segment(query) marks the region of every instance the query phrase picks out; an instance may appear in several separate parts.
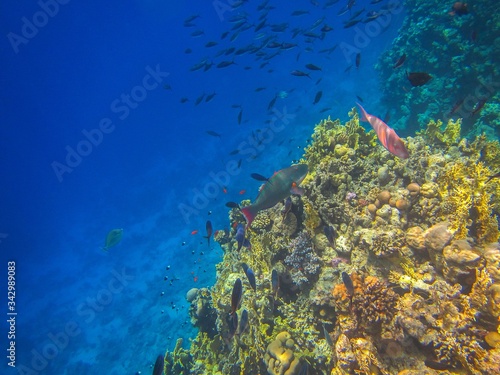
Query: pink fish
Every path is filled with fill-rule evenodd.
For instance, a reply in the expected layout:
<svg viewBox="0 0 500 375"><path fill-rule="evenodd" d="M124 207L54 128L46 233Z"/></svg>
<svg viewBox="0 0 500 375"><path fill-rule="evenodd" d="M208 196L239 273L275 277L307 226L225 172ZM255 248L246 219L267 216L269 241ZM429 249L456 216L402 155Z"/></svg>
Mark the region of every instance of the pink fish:
<svg viewBox="0 0 500 375"><path fill-rule="evenodd" d="M361 121L369 122L371 126L375 131L382 145L390 152L394 155L404 159L408 158L409 156L407 149L405 147L404 143L392 128L390 128L387 124L377 117L372 115L368 114L362 106L358 103L356 103L359 107L361 111L362 115Z"/></svg>

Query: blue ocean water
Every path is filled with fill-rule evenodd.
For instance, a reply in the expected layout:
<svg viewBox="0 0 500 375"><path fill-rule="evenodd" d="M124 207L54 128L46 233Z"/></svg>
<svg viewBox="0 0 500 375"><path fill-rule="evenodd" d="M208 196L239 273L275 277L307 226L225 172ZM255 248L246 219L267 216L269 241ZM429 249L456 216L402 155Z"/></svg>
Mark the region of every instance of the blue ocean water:
<svg viewBox="0 0 500 375"><path fill-rule="evenodd" d="M209 246L204 238L207 219L220 231L229 225L226 202L255 198L260 183L249 177L253 171L267 176L299 159L316 123L328 116L345 120L360 95L368 111L383 115L377 75L373 67L381 53L391 45L405 14L399 6L360 49L361 61L356 68L355 53L346 53L369 23L346 29L343 25L356 11L380 10L387 2L374 5L360 0L346 15L337 15L346 2L342 0L325 8L327 2L301 1L293 4L282 0L271 0L267 24L285 24L287 30L272 33L276 39L265 40L271 33L268 26L255 33L259 18L258 3L228 1L150 1L115 2L44 0L34 3L11 2L3 5L0 78L2 125L0 129L0 151L2 168L0 232L1 279L8 280L8 262L15 262L15 324L9 324L7 288L2 294L1 344L5 354L15 342L15 368L4 354L0 367L2 374L147 374L157 355L174 346L177 337L184 337L186 347L195 333L190 325L185 294L191 288L212 285L216 278L214 265L221 259L221 249L213 240ZM122 241L107 252L101 250L109 230L124 228ZM232 47L259 46L266 40L265 55L252 52L217 54ZM308 30L319 19L311 37L293 36L294 29ZM239 30L238 21L244 15L253 28ZM335 29L319 38L324 23ZM311 77L290 75L292 70L304 71ZM308 70L304 65L314 64L323 70ZM235 63L218 69L222 60ZM291 16L297 8L309 13ZM318 91L323 91L320 101L313 104ZM15 339L7 338L12 326ZM294 47L284 48L282 43L294 43ZM204 32L199 36L191 36L197 30ZM202 69L192 69L202 61Z"/></svg>

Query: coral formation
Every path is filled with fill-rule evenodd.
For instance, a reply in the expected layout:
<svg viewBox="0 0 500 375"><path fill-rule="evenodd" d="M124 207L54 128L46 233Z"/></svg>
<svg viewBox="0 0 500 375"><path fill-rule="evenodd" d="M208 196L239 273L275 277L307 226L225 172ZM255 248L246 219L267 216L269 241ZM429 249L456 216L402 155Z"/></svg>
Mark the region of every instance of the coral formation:
<svg viewBox="0 0 500 375"><path fill-rule="evenodd" d="M230 230L217 233L215 238L223 250L223 259L217 266L217 281L212 287L189 291L191 321L199 330L188 351L179 347L165 357L169 373L212 374L294 374L307 362L312 374L435 374L434 368L445 368L448 374L500 374L499 324L500 310L500 246L498 242L498 217L500 213L500 178L489 179L500 167L500 146L481 135L470 142L460 138L460 121L450 121L443 131L440 121L431 122L426 131L405 140L410 156L405 161L395 157L379 144L373 131L367 132L360 126L357 113L353 109L346 124L328 119L316 126L312 142L305 151L303 162L308 164L310 172L301 184L305 192L303 196L293 196L290 211L284 212L282 203L260 212L245 235L250 244L238 250L235 227L245 219L235 207L229 212ZM231 292L237 278L243 279L243 298L235 314L240 318L244 308L248 313L248 326L244 332L232 329ZM248 282L240 264L245 263L256 273L256 291ZM273 269L279 276L279 284L272 280Z"/></svg>

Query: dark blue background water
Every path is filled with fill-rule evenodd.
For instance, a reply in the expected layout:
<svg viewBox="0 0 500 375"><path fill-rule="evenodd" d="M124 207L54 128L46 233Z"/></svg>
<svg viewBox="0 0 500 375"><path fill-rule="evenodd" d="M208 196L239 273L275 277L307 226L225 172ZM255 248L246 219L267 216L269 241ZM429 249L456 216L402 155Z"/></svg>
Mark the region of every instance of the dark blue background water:
<svg viewBox="0 0 500 375"><path fill-rule="evenodd" d="M232 32L222 41L221 34L236 25L229 19L245 13L252 24L258 24L257 4L250 1L235 10L227 0L214 3L227 10L218 14L211 1L153 1L111 2L74 0L59 5L56 15L45 17L39 3L10 2L2 7L0 52L1 112L0 143L1 172L0 263L2 322L0 335L4 355L7 351L7 260L16 262L16 370L6 365L8 361L3 355L0 371L7 374L123 374L148 373L156 355L174 347L176 337L192 338L195 333L190 327L185 294L192 287L211 286L215 280L214 264L221 259L221 248L215 243L209 248L202 236L207 218L220 230L228 226L226 201L255 198L259 183L248 176L253 172L269 175L299 159L316 122L328 116L344 119L360 95L368 112L383 114L387 109L378 107L378 82L373 67L380 53L392 43L404 14L392 14L385 31L376 33L361 50L361 65L344 72L350 63L338 47L333 53L319 52L342 42L353 45L356 33L365 30L367 24L360 23L357 28L344 29L342 25L351 15L336 16L344 1L325 9L308 1L270 1L269 24L290 23L285 33L276 33L278 41L299 44L293 49L280 51L264 68L258 68L264 61L249 53L234 57L235 65L218 69L215 65L234 56L215 56L221 49L262 43L254 37L261 32L271 35L269 26L255 33L251 27L230 43ZM309 43L302 35L292 38L292 28L306 29L323 16L326 20L312 32L317 32L326 23L336 29ZM109 229L124 228L123 241L107 253L100 250ZM224 184L227 194L210 177L241 161L241 166ZM41 26L20 44L11 41L15 34L22 38L24 18ZM67 163L69 149L84 153L66 171L53 169ZM215 63L209 70L190 71L191 67L205 58ZM122 95L141 95L125 113ZM352 11L380 9L364 0L355 5ZM163 72L156 80L149 79L145 91L143 80L152 69ZM254 135L267 134L258 149L248 144ZM212 101L193 104L201 94L217 93ZM198 192L210 199L196 208L192 203ZM96 136L101 121L110 121L110 131ZM195 27L183 27L184 19L196 13ZM310 72L311 78L291 76L291 70ZM309 15L289 16L295 9L309 10ZM322 71L307 71L308 62L322 67ZM281 91L272 111L268 111L268 103ZM323 93L320 103L313 105L314 97L320 89ZM85 131L94 133L94 146L87 141ZM242 105L242 122L238 124L239 108L232 108L232 104ZM205 31L201 37L189 36L196 29ZM228 155L237 148L246 150L246 154ZM207 135L207 129L222 134L220 138ZM209 40L219 42L216 47L204 47ZM178 207L193 209L187 217ZM277 50L262 48L269 56ZM275 131L263 131L273 123ZM287 121L277 118L285 112Z"/></svg>

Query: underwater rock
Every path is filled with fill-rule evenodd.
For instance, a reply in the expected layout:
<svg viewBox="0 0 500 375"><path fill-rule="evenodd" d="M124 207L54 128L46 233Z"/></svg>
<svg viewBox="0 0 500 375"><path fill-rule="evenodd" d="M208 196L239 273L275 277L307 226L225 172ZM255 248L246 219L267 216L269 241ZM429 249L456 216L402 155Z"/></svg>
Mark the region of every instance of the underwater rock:
<svg viewBox="0 0 500 375"><path fill-rule="evenodd" d="M455 240L443 249L443 258L444 262L443 267L443 274L447 281L449 281L451 284L458 283L471 286L475 279L475 269L479 264L481 257L478 251L473 250L466 240Z"/></svg>
<svg viewBox="0 0 500 375"><path fill-rule="evenodd" d="M448 223L439 223L434 225L428 229L424 232L425 244L428 251L431 259L439 270L441 270L443 265L442 255L442 251L446 245L450 242L453 237L453 235L448 228Z"/></svg>
<svg viewBox="0 0 500 375"><path fill-rule="evenodd" d="M210 291L206 288L202 288L197 290L196 294L192 300L189 309L189 314L191 318L191 324L199 328L201 332L206 332L212 339L217 333L216 322L217 312L212 303L212 297ZM189 292L194 293L192 288Z"/></svg>
<svg viewBox="0 0 500 375"><path fill-rule="evenodd" d="M420 193L420 188L419 184L415 183L411 183L407 186L407 190L408 190L411 197L417 197Z"/></svg>
<svg viewBox="0 0 500 375"><path fill-rule="evenodd" d="M382 186L389 182L390 178L391 180L391 175L390 175L388 166L383 166L378 169L377 174L379 184Z"/></svg>
<svg viewBox="0 0 500 375"><path fill-rule="evenodd" d="M291 336L288 332L284 331L277 335L275 340L268 345L264 359L269 375L294 375L299 373L300 363L299 359L294 357L293 349L295 348L295 344Z"/></svg>
<svg viewBox="0 0 500 375"><path fill-rule="evenodd" d="M486 269L494 282L500 282L500 243L494 243L485 245L484 252L484 257L486 261Z"/></svg>
<svg viewBox="0 0 500 375"><path fill-rule="evenodd" d="M282 219L280 224L279 227L284 236L292 236L297 230L298 224L296 215L292 212L288 212Z"/></svg>
<svg viewBox="0 0 500 375"><path fill-rule="evenodd" d="M196 297L198 293L199 289L197 288L193 288L189 290L186 295L186 299L188 302L192 302Z"/></svg>
<svg viewBox="0 0 500 375"><path fill-rule="evenodd" d="M413 249L421 251L426 249L424 232L422 228L421 228L417 226L409 228L406 232L406 243Z"/></svg>
<svg viewBox="0 0 500 375"><path fill-rule="evenodd" d="M341 333L335 344L335 353L337 357L337 362L336 367L343 373L351 373L351 372L357 364L356 357L354 354L349 338L345 334Z"/></svg>
<svg viewBox="0 0 500 375"><path fill-rule="evenodd" d="M420 194L425 197L428 198L433 198L438 196L439 192L439 187L436 183L432 182L426 182L421 186L420 190Z"/></svg>

